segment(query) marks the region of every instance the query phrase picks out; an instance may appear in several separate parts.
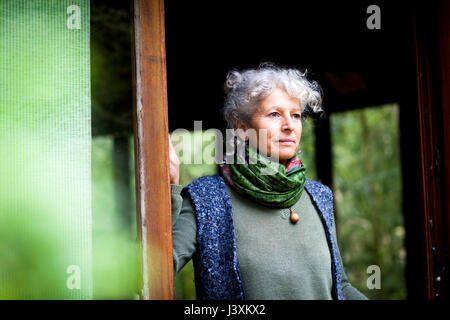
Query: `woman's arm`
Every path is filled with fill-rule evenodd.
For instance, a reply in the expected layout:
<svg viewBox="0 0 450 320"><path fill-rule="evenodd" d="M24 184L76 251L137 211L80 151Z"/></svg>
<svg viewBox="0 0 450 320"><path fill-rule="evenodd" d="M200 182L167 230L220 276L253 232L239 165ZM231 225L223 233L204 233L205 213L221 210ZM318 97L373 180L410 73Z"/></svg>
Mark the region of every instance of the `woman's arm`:
<svg viewBox="0 0 450 320"><path fill-rule="evenodd" d="M341 265L342 275L341 287L343 295L346 300L367 300L369 299L358 290L351 285L348 281L347 275L346 275L342 261L338 245L336 233L336 228L334 223L333 226L333 235L338 253L339 257L339 261Z"/></svg>
<svg viewBox="0 0 450 320"><path fill-rule="evenodd" d="M170 170L171 196L172 218L173 261L174 265L174 276L178 273L191 258L195 251L196 245L196 220L194 210L190 200L187 198L183 199L181 192L183 188L179 183L179 170L180 162L171 141L170 134L169 136L169 148Z"/></svg>
<svg viewBox="0 0 450 320"><path fill-rule="evenodd" d="M172 184L171 187L172 215L172 229L173 251L174 276L188 263L195 251L196 247L196 230L197 232L196 220L194 210L190 199L181 197L181 191L183 187L180 185Z"/></svg>

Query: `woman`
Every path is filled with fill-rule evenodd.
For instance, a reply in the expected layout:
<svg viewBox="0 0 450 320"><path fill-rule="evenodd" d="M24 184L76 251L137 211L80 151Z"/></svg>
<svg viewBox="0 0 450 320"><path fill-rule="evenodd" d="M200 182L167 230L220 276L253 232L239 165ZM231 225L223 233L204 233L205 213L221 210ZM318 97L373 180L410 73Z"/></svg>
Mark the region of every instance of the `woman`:
<svg viewBox="0 0 450 320"><path fill-rule="evenodd" d="M342 264L337 244L333 213L332 192L327 186L306 179L306 168L299 158L299 148L302 130L302 117L307 112L321 112L321 94L318 85L307 80L305 75L294 69L285 69L265 64L256 69L230 72L225 83L226 98L223 113L229 129L240 129L236 140L237 150L220 168L218 175L199 178L183 189L179 184L179 161L171 143L170 145L174 268L176 274L192 257L194 264L197 298L202 299L316 299L367 299L362 294L348 283Z"/></svg>

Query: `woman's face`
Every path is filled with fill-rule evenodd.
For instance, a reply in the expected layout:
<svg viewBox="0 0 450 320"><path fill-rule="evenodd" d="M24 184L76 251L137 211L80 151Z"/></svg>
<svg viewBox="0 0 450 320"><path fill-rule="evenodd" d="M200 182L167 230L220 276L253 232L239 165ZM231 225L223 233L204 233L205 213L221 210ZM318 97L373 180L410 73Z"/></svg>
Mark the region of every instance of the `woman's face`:
<svg viewBox="0 0 450 320"><path fill-rule="evenodd" d="M250 127L256 130L256 134L258 138L258 146L254 146L260 151L266 149L268 156L274 157L278 156L279 162L284 164L296 154L300 142L302 130L301 111L299 100L295 98L290 97L284 89L275 88L270 95L263 99L253 115L250 123ZM267 140L260 136L267 133ZM247 128L238 121L241 128ZM265 149L262 143L266 144ZM249 142L252 143L252 138Z"/></svg>

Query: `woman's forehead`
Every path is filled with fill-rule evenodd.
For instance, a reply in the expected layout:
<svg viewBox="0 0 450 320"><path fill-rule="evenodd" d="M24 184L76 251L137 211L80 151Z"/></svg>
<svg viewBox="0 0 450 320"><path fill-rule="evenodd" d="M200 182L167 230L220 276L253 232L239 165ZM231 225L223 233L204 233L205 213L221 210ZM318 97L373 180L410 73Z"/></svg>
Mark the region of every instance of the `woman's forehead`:
<svg viewBox="0 0 450 320"><path fill-rule="evenodd" d="M262 102L257 110L278 109L287 109L291 111L301 111L300 103L298 99L294 98L292 100L288 100L282 99L284 100L280 100L262 101Z"/></svg>
<svg viewBox="0 0 450 320"><path fill-rule="evenodd" d="M283 107L299 107L300 103L299 99L295 97L290 96L284 89L276 88L270 93L270 94L263 99L262 98L261 104L264 105Z"/></svg>

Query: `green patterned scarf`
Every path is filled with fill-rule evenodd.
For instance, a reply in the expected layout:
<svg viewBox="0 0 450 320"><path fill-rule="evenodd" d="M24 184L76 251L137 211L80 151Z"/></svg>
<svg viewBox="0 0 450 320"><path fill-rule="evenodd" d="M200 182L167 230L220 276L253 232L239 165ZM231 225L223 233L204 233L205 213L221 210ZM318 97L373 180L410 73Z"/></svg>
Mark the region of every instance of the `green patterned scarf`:
<svg viewBox="0 0 450 320"><path fill-rule="evenodd" d="M272 161L268 158L256 152L253 148L246 144L245 149L245 154L241 154L235 153L234 164L222 164L221 171L222 175L227 182L238 192L249 197L255 201L261 204L269 207L282 208L292 207L300 198L306 182L306 168L301 161L297 153L286 165Z"/></svg>

